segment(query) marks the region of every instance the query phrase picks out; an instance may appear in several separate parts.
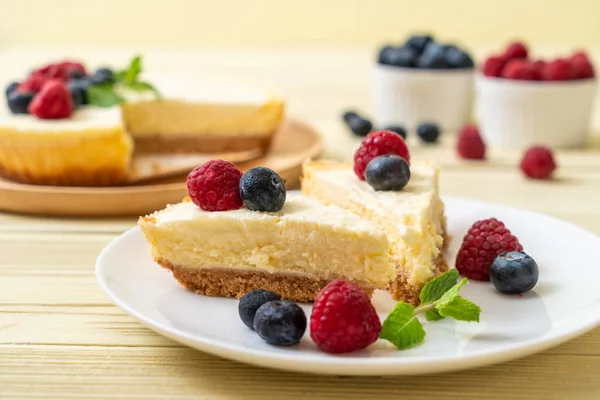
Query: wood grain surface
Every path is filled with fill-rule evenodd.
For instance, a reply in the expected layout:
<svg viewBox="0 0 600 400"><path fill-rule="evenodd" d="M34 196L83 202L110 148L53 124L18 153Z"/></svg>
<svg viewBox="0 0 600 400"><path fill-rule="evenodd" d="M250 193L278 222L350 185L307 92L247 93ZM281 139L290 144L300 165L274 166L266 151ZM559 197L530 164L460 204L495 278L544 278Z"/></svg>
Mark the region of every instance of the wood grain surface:
<svg viewBox="0 0 600 400"><path fill-rule="evenodd" d="M0 399L286 399L571 399L600 400L600 330L596 330L563 345L523 359L479 369L431 376L370 378L315 376L262 369L221 359L187 348L155 334L112 305L97 286L94 275L94 265L97 254L113 238L135 224L137 218L76 218L31 217L0 213ZM166 52L188 68L201 68L208 73L223 74L244 71L243 75L279 85L290 100L290 113L307 120L323 134L326 158L350 159L358 141L345 131L339 120L340 111L352 105L368 112L368 51L317 50L273 51L274 52L198 51L191 53ZM559 169L555 181L535 182L524 179L517 167L520 153L508 151L491 151L487 162L464 162L455 157L453 133L445 133L440 146L422 146L412 138L410 142L414 159L432 159L442 165L441 190L443 194L492 201L545 213L570 221L600 235L600 153L593 146L585 150L558 152ZM58 50L13 51L0 52L0 63L16 70ZM72 49L61 53L82 52L82 57L123 57L131 53L121 49L94 52ZM148 59L160 70L165 51L148 52Z"/></svg>

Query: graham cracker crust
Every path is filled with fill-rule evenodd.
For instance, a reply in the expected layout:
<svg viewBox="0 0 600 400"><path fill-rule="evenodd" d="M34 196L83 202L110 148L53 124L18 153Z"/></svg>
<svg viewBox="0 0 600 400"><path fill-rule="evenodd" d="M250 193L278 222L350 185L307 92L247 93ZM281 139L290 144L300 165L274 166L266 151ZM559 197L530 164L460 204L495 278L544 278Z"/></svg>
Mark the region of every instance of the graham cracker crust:
<svg viewBox="0 0 600 400"><path fill-rule="evenodd" d="M53 186L71 186L88 187L113 186L121 184L125 182L128 176L127 170L119 168L103 168L91 170L83 169L70 169L63 171L60 175L52 174L41 174L11 170L0 165L0 176L12 181L29 184Z"/></svg>
<svg viewBox="0 0 600 400"><path fill-rule="evenodd" d="M223 153L253 150L259 149L263 155L270 149L274 132L266 136L257 137L239 136L215 137L203 136L199 133L196 137L168 136L160 135L160 134L149 136L133 136L135 147L135 153L140 154L173 153L179 154L202 153Z"/></svg>
<svg viewBox="0 0 600 400"><path fill-rule="evenodd" d="M214 297L231 297L240 298L247 292L258 289L265 289L277 293L284 299L300 302L312 302L321 290L332 279L317 279L305 276L286 274L273 274L266 272L258 272L221 269L193 269L176 266L163 259L154 259L158 264L167 269L171 270L175 279L184 287L196 293ZM354 282L371 297L375 287L363 282Z"/></svg>

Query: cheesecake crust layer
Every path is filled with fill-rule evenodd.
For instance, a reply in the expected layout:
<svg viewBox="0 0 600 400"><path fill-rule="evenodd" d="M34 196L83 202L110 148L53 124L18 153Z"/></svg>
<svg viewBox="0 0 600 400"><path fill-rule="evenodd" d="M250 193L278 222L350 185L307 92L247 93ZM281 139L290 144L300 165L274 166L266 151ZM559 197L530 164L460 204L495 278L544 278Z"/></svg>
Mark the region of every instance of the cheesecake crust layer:
<svg viewBox="0 0 600 400"><path fill-rule="evenodd" d="M226 269L195 269L176 266L163 259L154 259L158 264L167 269L171 270L175 279L184 287L196 293L214 297L230 297L241 298L245 293L257 289L264 289L272 291L280 295L284 299L300 302L312 302L324 286L332 280L328 279L317 279L311 277L287 274L273 274L266 272L243 271ZM353 282L360 286L370 297L374 290L373 286L367 283Z"/></svg>
<svg viewBox="0 0 600 400"><path fill-rule="evenodd" d="M128 176L128 170L121 168L107 168L109 167L88 170L71 168L64 171L59 174L42 174L11 170L0 165L0 176L15 182L30 184L52 186L67 186L90 187L115 186L125 182Z"/></svg>
<svg viewBox="0 0 600 400"><path fill-rule="evenodd" d="M266 136L257 137L239 136L235 136L211 137L199 135L195 137L182 136L144 135L143 137L134 135L135 150L137 154L147 154L174 153L179 154L202 153L223 153L254 150L260 150L261 155L266 153L271 146L274 132Z"/></svg>

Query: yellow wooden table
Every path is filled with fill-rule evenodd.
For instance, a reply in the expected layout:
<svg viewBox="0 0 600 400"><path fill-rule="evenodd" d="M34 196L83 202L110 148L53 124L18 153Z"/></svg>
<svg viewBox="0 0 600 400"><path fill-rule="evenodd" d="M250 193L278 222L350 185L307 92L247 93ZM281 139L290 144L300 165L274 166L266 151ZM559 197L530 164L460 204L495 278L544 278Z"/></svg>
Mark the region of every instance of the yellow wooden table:
<svg viewBox="0 0 600 400"><path fill-rule="evenodd" d="M432 376L368 378L315 376L269 370L220 359L182 346L153 333L110 303L96 284L94 266L96 256L109 241L135 224L137 218L109 219L60 219L0 214L0 399L42 398L47 399L230 399L234 398L353 399L482 399L600 399L600 329L535 356L486 368ZM358 141L346 132L339 121L340 111L350 106L369 112L368 84L369 52L362 50L231 51L193 51L146 49L148 70L168 71L174 65L188 72L199 71L225 76L231 75L278 85L290 100L290 113L307 120L323 132L327 157L349 159ZM520 153L491 151L488 162L462 162L454 155L452 134L446 134L441 146L425 147L411 141L413 157L432 159L442 165L441 190L446 195L467 197L507 204L546 213L570 221L599 234L600 152L594 149L558 153L559 170L555 182L535 182L524 180L516 166ZM45 57L76 53L93 62L109 59L118 62L126 60L131 53L130 49L5 49L0 55L3 79L16 74Z"/></svg>

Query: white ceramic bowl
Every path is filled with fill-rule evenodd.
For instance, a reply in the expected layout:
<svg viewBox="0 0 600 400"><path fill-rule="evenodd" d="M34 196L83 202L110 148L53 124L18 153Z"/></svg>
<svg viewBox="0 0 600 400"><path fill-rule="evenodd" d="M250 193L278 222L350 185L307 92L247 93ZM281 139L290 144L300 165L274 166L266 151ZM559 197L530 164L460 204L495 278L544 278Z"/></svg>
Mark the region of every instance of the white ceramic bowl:
<svg viewBox="0 0 600 400"><path fill-rule="evenodd" d="M478 74L476 78L476 113L482 135L486 143L494 147L507 148L521 148L538 144L546 145L555 148L576 148L584 145L588 134L597 83L595 79L558 82L520 81L486 77Z"/></svg>
<svg viewBox="0 0 600 400"><path fill-rule="evenodd" d="M420 123L427 122L434 122L444 131L455 131L461 128L469 119L471 111L473 94L473 69L428 70L397 67L377 64L374 68L372 78L373 113L377 126L400 125L413 132Z"/></svg>

